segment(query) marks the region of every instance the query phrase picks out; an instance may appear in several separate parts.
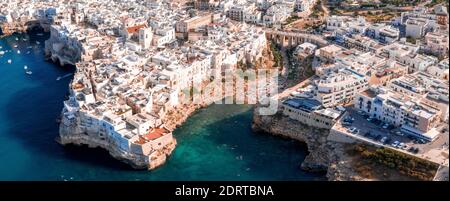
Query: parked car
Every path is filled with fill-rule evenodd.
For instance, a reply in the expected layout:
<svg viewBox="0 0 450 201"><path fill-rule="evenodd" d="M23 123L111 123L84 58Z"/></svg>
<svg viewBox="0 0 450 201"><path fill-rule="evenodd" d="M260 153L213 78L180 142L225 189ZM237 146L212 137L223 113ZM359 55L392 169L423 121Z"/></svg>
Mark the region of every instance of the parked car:
<svg viewBox="0 0 450 201"><path fill-rule="evenodd" d="M380 142L384 144L385 144L386 140L387 142L388 137L384 136L386 137L381 138Z"/></svg>
<svg viewBox="0 0 450 201"><path fill-rule="evenodd" d="M345 121L352 122L350 123L354 122L355 119L351 116L347 116L344 120Z"/></svg>
<svg viewBox="0 0 450 201"><path fill-rule="evenodd" d="M395 132L395 134L399 136L404 136L404 133L400 131Z"/></svg>
<svg viewBox="0 0 450 201"><path fill-rule="evenodd" d="M387 129L389 127L389 123L388 125L387 123L382 126L383 129Z"/></svg>
<svg viewBox="0 0 450 201"><path fill-rule="evenodd" d="M395 142L391 144L391 146L397 148L400 143L399 141L395 141Z"/></svg>
<svg viewBox="0 0 450 201"><path fill-rule="evenodd" d="M407 144L406 146L406 144L402 142L403 143L400 143L398 144L398 148L402 149L406 149Z"/></svg>

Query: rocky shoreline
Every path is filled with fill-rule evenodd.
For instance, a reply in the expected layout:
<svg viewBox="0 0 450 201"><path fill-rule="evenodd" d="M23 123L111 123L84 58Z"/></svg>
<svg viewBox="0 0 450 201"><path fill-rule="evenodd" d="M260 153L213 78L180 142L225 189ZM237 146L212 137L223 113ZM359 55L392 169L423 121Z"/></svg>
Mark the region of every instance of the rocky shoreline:
<svg viewBox="0 0 450 201"><path fill-rule="evenodd" d="M153 152L148 156L140 155L129 152L125 152L120 149L114 144L95 138L96 133L83 133L77 125L71 126L67 126L61 123L59 129L59 137L55 140L62 145L69 145L69 144L81 146L82 145L86 145L90 148L95 148L99 147L104 149L108 151L111 156L121 161L130 165L136 169L154 169L164 164L167 159L167 157L171 155L176 146L177 142L175 138L172 138L172 142L167 145L161 149Z"/></svg>
<svg viewBox="0 0 450 201"><path fill-rule="evenodd" d="M328 138L330 131L326 129L320 129L312 127L286 117L281 114L277 114L272 116L262 116L255 113L254 112L252 128L255 132L261 132L284 137L296 140L300 142L306 143L309 153L302 163L300 168L306 171L315 172L326 172L327 179L331 181L347 181L368 180L359 175L353 170L351 158L346 154L344 144L328 140Z"/></svg>
<svg viewBox="0 0 450 201"><path fill-rule="evenodd" d="M56 140L63 145L71 144L80 145L88 145L88 147L100 147L107 150L114 158L129 164L133 167L139 169L153 169L164 164L168 156L172 153L175 148L177 143L175 137L171 137L172 142L162 149L160 150L156 150L148 156L135 154L122 151L118 146L111 142L101 140L96 131L91 131L91 132L83 130L79 127L79 122L69 123L65 123L63 118L60 125L60 137ZM164 127L171 132L183 123L194 113L199 109L206 107L212 103L221 100L225 97L235 96L236 91L232 91L228 92L224 90L222 92L222 96L216 97L212 94L206 95L208 97L202 97L203 102L197 103L193 103L192 100L179 105L165 112L165 114L161 117L161 121L164 122ZM58 61L62 66L64 61L60 58L58 53L51 50L51 44L57 41L49 39L46 43L45 47L46 56L51 57L54 62ZM198 88L204 90L207 86L215 88L218 87L223 87L223 83L221 82L203 82ZM272 65L266 57L257 62L266 68ZM256 81L247 81L246 83L249 85ZM265 50L264 54L269 54L271 53Z"/></svg>
<svg viewBox="0 0 450 201"><path fill-rule="evenodd" d="M171 143L159 150L157 150L148 157L142 155L138 155L128 152L124 152L118 149L116 145L95 138L96 133L91 133L85 134L75 125L71 127L66 125L62 122L59 129L60 134L56 141L62 145L66 145L70 144L77 145L86 145L90 148L100 147L108 151L111 156L121 161L130 165L136 169L147 169L152 170L164 164L169 156L170 156L176 147L177 143L176 139L173 137ZM172 131L182 124L194 113L199 109L206 107L209 105L191 104L186 104L171 110L169 118L165 119L166 128ZM149 157L152 160L148 160Z"/></svg>
<svg viewBox="0 0 450 201"><path fill-rule="evenodd" d="M423 180L404 173L403 170L393 169L377 163L369 163L359 155L354 153L354 148L358 146L365 146L377 149L369 144L353 142L342 142L333 140L336 136L330 130L311 127L281 114L280 112L275 115L269 116L263 116L259 115L255 112L253 116L252 128L255 132L290 138L306 144L309 153L299 168L305 171L314 172L326 172L327 179L331 181L363 181L386 180ZM439 166L434 173L434 178L428 178L424 180L448 181L448 167ZM417 172L415 165L408 167ZM414 163L411 158L410 164Z"/></svg>

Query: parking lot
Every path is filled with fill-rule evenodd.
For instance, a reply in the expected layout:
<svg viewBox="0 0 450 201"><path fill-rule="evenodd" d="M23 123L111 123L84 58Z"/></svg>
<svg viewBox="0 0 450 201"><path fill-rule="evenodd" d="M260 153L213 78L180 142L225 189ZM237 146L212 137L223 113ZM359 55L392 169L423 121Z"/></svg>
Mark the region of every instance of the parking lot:
<svg viewBox="0 0 450 201"><path fill-rule="evenodd" d="M342 117L340 121L336 123L334 128L350 136L356 137L359 139L381 146L387 147L428 160L441 164L448 164L449 144L448 129L442 133L432 142L426 142L422 140L418 140L412 136L407 136L400 132L400 128L396 128L392 126L386 127L384 123L377 120L368 121L368 116L363 113L355 111L353 107L346 107L347 111L346 115Z"/></svg>

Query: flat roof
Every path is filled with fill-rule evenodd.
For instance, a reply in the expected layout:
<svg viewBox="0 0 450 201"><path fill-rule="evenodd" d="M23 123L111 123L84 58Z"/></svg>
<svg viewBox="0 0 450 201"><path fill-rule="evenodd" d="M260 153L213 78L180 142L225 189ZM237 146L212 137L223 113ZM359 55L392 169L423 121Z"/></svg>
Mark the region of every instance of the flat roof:
<svg viewBox="0 0 450 201"><path fill-rule="evenodd" d="M373 90L367 89L369 90L366 90L360 93L363 95L367 97L372 98L376 97L377 95Z"/></svg>
<svg viewBox="0 0 450 201"><path fill-rule="evenodd" d="M318 101L314 99L306 98L293 98L285 101L282 103L284 104L294 108L307 110L310 111L316 110L321 108L322 106L322 104Z"/></svg>

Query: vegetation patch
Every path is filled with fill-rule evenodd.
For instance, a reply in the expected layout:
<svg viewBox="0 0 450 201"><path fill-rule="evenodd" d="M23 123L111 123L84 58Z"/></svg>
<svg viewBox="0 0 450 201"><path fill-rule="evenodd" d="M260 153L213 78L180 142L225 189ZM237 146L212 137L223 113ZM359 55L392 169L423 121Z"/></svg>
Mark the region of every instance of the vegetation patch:
<svg viewBox="0 0 450 201"><path fill-rule="evenodd" d="M448 8L448 5L449 1L447 0L432 0L430 3L426 4L426 7L433 7L439 4L444 3L445 3Z"/></svg>
<svg viewBox="0 0 450 201"><path fill-rule="evenodd" d="M314 18L318 18L322 16L324 16L324 10L322 9L321 2L322 1L318 0L314 6L312 11L310 15L310 17Z"/></svg>
<svg viewBox="0 0 450 201"><path fill-rule="evenodd" d="M274 60L274 62L273 67L282 66L282 55L278 48L277 47L275 43L276 42L271 41L270 43L270 47Z"/></svg>
<svg viewBox="0 0 450 201"><path fill-rule="evenodd" d="M399 6L415 6L419 4L420 2L421 4L421 0L381 0L381 1L383 4Z"/></svg>
<svg viewBox="0 0 450 201"><path fill-rule="evenodd" d="M412 44L416 44L416 39L412 38L413 37L408 36L406 39L407 42Z"/></svg>
<svg viewBox="0 0 450 201"><path fill-rule="evenodd" d="M357 171L370 178L373 171L370 171L374 164L378 164L386 167L392 170L396 170L403 175L421 180L432 180L439 166L439 165L431 162L396 151L390 149L382 148L377 148L369 147L362 145L355 145L351 151L350 151L352 155L359 155L361 160L357 165L356 168Z"/></svg>
<svg viewBox="0 0 450 201"><path fill-rule="evenodd" d="M294 15L293 15L289 17L288 17L283 25L288 25L300 19L298 16Z"/></svg>

